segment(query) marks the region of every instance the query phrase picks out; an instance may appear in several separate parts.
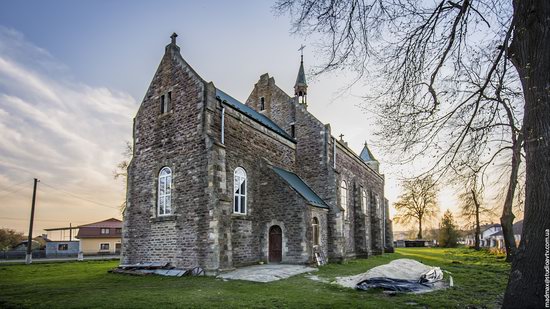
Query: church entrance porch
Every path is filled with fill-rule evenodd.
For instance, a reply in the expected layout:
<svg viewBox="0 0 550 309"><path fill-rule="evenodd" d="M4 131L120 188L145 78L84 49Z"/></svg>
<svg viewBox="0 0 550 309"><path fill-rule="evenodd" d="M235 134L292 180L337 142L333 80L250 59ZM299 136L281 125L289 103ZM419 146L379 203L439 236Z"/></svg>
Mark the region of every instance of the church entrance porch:
<svg viewBox="0 0 550 309"><path fill-rule="evenodd" d="M275 225L270 228L269 233L269 263L280 263L282 259L282 229L277 225Z"/></svg>

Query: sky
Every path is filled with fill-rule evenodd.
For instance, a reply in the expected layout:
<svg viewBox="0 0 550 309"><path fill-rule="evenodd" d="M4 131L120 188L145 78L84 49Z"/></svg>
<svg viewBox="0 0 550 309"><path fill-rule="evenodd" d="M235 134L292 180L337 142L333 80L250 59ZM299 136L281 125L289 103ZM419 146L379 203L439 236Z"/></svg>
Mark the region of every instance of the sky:
<svg viewBox="0 0 550 309"><path fill-rule="evenodd" d="M131 140L132 121L173 32L177 33L182 55L201 76L241 101L245 101L261 74L268 72L283 90L291 94L299 65L299 47L303 43L306 74L322 62L315 48L317 37L302 37L291 34L289 16L276 16L272 8L274 1L104 1L59 1L4 1L0 15L0 226L28 233L33 178L39 178L33 234L44 234L43 229L89 223L113 217L122 218L118 207L124 201L125 189L123 181L114 179L113 172L122 155L126 141ZM392 205L399 196L399 178L414 175L416 166L394 166L385 160L386 152L375 145L375 119L361 108L361 95L368 91L369 83L357 86L342 95L341 91L354 77L346 71L308 78L308 109L320 120L331 125L333 136L343 134L350 147L359 154L365 141L379 161L386 180L386 196ZM443 190L440 195L441 210L457 208L451 191Z"/></svg>

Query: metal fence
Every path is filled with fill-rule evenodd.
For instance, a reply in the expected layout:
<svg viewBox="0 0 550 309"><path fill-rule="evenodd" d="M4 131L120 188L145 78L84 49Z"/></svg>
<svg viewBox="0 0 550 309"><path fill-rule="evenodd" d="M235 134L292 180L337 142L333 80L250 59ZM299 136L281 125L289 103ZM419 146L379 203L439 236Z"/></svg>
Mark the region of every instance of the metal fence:
<svg viewBox="0 0 550 309"><path fill-rule="evenodd" d="M26 251L18 250L13 250L7 251L3 250L1 251L0 252L0 259L24 259L26 256ZM46 256L45 250L33 250L32 253L32 257L35 258L45 258Z"/></svg>

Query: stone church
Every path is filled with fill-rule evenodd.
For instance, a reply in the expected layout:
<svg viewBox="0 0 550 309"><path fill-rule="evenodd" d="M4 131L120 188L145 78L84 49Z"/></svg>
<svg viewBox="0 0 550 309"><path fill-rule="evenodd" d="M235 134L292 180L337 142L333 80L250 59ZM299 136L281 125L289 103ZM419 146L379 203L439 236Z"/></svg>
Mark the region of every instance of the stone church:
<svg viewBox="0 0 550 309"><path fill-rule="evenodd" d="M379 171L379 164L366 145L358 156L342 139L333 137L330 125L323 123L308 111L308 90L302 57L292 96L277 86L274 77L262 74L244 104L202 78L182 57L174 33L134 119L133 134L134 139L133 156L128 171L127 205L124 215L122 263L155 262L168 262L179 268L201 267L212 273L261 262L307 264L315 263L317 255L331 262L379 254L392 248L392 231L388 213L388 203L384 196L384 177Z"/></svg>

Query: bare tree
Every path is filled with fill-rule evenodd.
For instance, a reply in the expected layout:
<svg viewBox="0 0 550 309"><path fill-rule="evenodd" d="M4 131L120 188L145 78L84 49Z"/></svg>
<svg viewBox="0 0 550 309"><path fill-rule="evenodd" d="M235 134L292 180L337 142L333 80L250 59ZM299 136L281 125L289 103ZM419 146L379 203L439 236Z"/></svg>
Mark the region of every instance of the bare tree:
<svg viewBox="0 0 550 309"><path fill-rule="evenodd" d="M506 154L510 159L511 168L509 187L501 221L506 235L510 232L513 218L510 205L515 193L514 167L521 161L521 148L524 147L526 169L524 229L517 256L513 261L510 279L504 301L504 307L539 307L543 302L541 290L544 278L539 270L544 266L544 244L541 238L549 224L550 191L546 189L550 183L550 130L548 126L550 111L548 84L550 71L550 0L456 0L425 1L407 0L336 1L328 0L279 0L275 8L280 12L291 12L295 32L303 34L319 33L325 37L321 50L327 58L319 73L347 67L359 72L358 79L367 74L371 85L378 77L381 91L366 98L379 103L380 119L384 126L381 137L402 154L409 154L404 162L409 162L429 153L434 163L431 171L443 175L450 167L450 162L461 161L468 162L468 156L484 157L486 163ZM520 126L509 126L508 111ZM519 90L523 93L522 100L516 99L512 94ZM515 140L504 137L513 132L518 134Z"/></svg>
<svg viewBox="0 0 550 309"><path fill-rule="evenodd" d="M418 230L417 239L423 239L423 223L428 220L432 219L438 213L437 196L437 189L431 177L428 177L406 180L402 183L403 191L398 200L394 205L394 208L398 211L395 217L395 221L401 223L408 223L414 221L418 224Z"/></svg>
<svg viewBox="0 0 550 309"><path fill-rule="evenodd" d="M460 179L457 184L457 185L461 186L459 197L461 216L463 218L470 223L473 221L475 242L474 246L475 250L480 250L481 221L481 217L485 215L492 215L491 209L483 205L483 198L485 187L479 174L481 169L479 167L473 168L469 167L468 169L469 173L462 175L458 172L455 173L455 178Z"/></svg>
<svg viewBox="0 0 550 309"><path fill-rule="evenodd" d="M133 155L133 151L132 142L126 141L125 147L122 153L123 158L121 162L118 163L116 168L113 172L114 179L123 179L126 189L128 173L127 170ZM123 214L126 207L126 199L120 204L120 210Z"/></svg>

